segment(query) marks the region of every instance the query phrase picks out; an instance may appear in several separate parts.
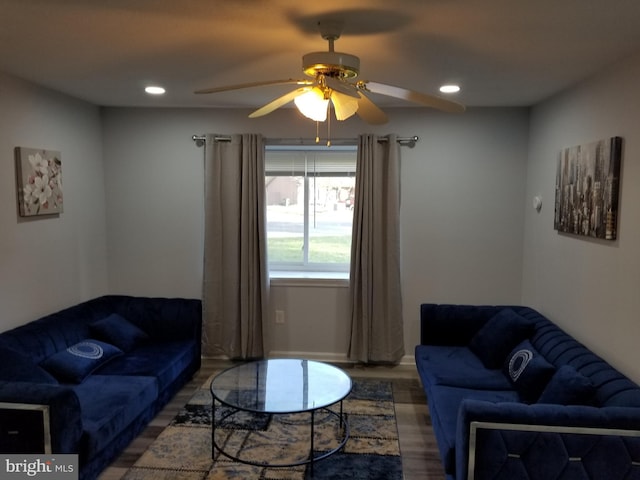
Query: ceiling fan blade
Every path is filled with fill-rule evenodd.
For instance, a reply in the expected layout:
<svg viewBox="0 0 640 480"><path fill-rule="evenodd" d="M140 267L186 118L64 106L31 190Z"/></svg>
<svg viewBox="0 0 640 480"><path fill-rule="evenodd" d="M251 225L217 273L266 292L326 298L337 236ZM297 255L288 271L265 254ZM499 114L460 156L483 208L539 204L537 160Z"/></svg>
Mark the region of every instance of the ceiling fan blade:
<svg viewBox="0 0 640 480"><path fill-rule="evenodd" d="M279 97L255 111L250 114L248 118L254 118L266 115L292 101L298 96L309 91L314 87L310 86L299 88Z"/></svg>
<svg viewBox="0 0 640 480"><path fill-rule="evenodd" d="M364 94L361 90L359 93L360 98L358 102L358 109L356 113L367 123L377 125L386 123L388 119L387 115Z"/></svg>
<svg viewBox="0 0 640 480"><path fill-rule="evenodd" d="M341 80L333 77L325 76L324 79L326 85L330 88L336 91L354 98L359 99L358 90L356 86Z"/></svg>
<svg viewBox="0 0 640 480"><path fill-rule="evenodd" d="M312 85L316 83L311 80L305 80L287 79L285 80L280 80L264 81L252 82L241 84L210 88L195 91L194 94L207 94L223 92L256 87L276 85L289 85L293 84L302 85Z"/></svg>
<svg viewBox="0 0 640 480"><path fill-rule="evenodd" d="M429 95L406 89L376 82L360 82L364 89L371 92L405 100L411 102L434 108L451 113L462 113L466 108L460 104L437 96Z"/></svg>

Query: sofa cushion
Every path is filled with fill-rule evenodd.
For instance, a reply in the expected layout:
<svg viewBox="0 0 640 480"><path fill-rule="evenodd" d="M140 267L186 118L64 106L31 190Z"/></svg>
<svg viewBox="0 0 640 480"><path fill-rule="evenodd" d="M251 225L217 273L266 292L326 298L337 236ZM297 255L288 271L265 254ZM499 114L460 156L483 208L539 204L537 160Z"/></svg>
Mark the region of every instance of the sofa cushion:
<svg viewBox="0 0 640 480"><path fill-rule="evenodd" d="M458 411L463 400L470 398L494 403L503 402L519 402L518 393L514 390L499 391L495 390L480 390L437 385L430 390L431 396L428 400L430 413L436 439L446 473L453 473L455 469L456 456L455 451Z"/></svg>
<svg viewBox="0 0 640 480"><path fill-rule="evenodd" d="M57 380L45 370L31 361L31 359L22 353L12 349L0 347L0 364L2 367L0 370L0 380L5 381L12 381L29 382L49 384L58 384Z"/></svg>
<svg viewBox="0 0 640 480"><path fill-rule="evenodd" d="M102 341L91 339L86 339L56 353L42 362L41 366L49 372L62 383L80 383L97 368L123 353L121 350L114 346Z"/></svg>
<svg viewBox="0 0 640 480"><path fill-rule="evenodd" d="M536 402L544 389L555 372L555 368L540 354L534 349L529 340L525 340L516 346L505 359L503 371L518 392L521 398L524 402L531 403Z"/></svg>
<svg viewBox="0 0 640 480"><path fill-rule="evenodd" d="M128 352L143 342L149 339L148 334L120 315L113 313L106 317L90 324L90 330L95 337L111 344L119 348L124 352Z"/></svg>
<svg viewBox="0 0 640 480"><path fill-rule="evenodd" d="M533 332L533 324L509 308L505 308L498 312L495 316L488 320L472 338L469 344L469 348L479 357L486 368L499 369L502 365L507 354L519 343L530 336Z"/></svg>
<svg viewBox="0 0 640 480"><path fill-rule="evenodd" d="M470 388L497 390L507 390L513 387L500 370L485 368L480 360L468 347L462 346L417 345L415 351L415 361L422 381L431 385L445 385Z"/></svg>
<svg viewBox="0 0 640 480"><path fill-rule="evenodd" d="M90 376L81 384L73 387L81 405L83 426L85 439L82 455L93 456L107 446L135 420L145 413L149 420L155 414L154 403L158 396L158 384L156 378L140 376L104 376L95 374Z"/></svg>
<svg viewBox="0 0 640 480"><path fill-rule="evenodd" d="M152 376L158 379L160 391L163 391L177 379L185 370L193 360L197 346L194 340L181 341L145 344L126 354L114 359L94 373L102 375L133 375Z"/></svg>
<svg viewBox="0 0 640 480"><path fill-rule="evenodd" d="M592 403L595 392L595 388L589 379L580 373L574 368L568 365L563 365L556 371L538 399L538 403L545 403L567 405L588 405Z"/></svg>

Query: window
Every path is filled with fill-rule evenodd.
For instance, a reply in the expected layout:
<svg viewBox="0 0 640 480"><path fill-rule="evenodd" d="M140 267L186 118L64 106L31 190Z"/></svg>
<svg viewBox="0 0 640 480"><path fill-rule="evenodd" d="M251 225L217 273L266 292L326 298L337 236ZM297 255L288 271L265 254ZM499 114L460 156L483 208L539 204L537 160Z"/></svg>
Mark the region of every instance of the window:
<svg viewBox="0 0 640 480"><path fill-rule="evenodd" d="M270 272L349 272L357 146L312 147L308 146L279 146L267 146L265 161L266 175L267 241Z"/></svg>

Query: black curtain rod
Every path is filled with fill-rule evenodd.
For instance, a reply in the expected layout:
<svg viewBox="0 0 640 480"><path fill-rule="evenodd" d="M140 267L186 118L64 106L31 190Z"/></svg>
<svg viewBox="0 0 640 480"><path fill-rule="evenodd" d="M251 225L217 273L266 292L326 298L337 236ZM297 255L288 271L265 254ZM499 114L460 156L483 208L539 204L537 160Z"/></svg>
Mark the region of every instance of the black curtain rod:
<svg viewBox="0 0 640 480"><path fill-rule="evenodd" d="M284 139L266 139L266 145L317 145L316 141L313 139L304 139L300 138L294 139ZM410 148L414 148L419 139L418 135L410 137L398 137L397 142L402 146L407 146ZM332 139L331 143L335 145L354 145L358 143L358 141L355 137L354 139ZM192 139L196 144L199 147L203 146L206 137L202 135L193 135ZM230 141L232 137L221 135L214 137L214 140L219 141ZM378 140L381 142L387 142L386 138L383 137Z"/></svg>

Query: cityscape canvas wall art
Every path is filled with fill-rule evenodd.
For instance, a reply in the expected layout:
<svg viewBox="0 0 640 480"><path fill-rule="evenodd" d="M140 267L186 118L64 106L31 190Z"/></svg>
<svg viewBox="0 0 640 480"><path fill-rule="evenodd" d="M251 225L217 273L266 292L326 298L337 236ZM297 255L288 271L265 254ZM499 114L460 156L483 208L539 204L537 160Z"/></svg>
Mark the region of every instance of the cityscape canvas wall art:
<svg viewBox="0 0 640 480"><path fill-rule="evenodd" d="M609 240L615 240L617 236L618 206L622 141L622 137L612 137L594 142L563 149L558 162L556 180L554 228L560 232L586 236Z"/></svg>
<svg viewBox="0 0 640 480"><path fill-rule="evenodd" d="M15 152L19 214L24 217L39 215L57 214L63 212L62 170L61 153L56 151L21 147L16 147Z"/></svg>

